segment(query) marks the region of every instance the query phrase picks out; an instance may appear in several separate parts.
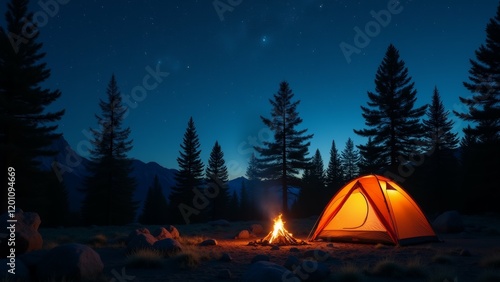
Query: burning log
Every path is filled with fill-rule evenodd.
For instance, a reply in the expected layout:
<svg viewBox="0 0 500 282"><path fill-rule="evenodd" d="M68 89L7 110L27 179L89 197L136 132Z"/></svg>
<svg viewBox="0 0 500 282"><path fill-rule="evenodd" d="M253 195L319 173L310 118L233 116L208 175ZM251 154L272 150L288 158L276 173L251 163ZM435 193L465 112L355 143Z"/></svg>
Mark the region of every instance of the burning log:
<svg viewBox="0 0 500 282"><path fill-rule="evenodd" d="M303 245L308 244L303 241L299 242L296 238L293 237L293 234L287 231L284 226L284 222L282 220L282 213L276 218L274 219L274 223L273 230L266 236L262 239L254 242L250 242L249 245L261 244L262 245Z"/></svg>

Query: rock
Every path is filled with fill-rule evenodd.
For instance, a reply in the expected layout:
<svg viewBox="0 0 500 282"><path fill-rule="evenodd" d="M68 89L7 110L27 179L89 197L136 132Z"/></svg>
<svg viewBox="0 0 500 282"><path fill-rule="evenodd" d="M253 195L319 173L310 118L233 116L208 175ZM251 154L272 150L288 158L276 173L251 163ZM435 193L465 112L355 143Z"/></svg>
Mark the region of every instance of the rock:
<svg viewBox="0 0 500 282"><path fill-rule="evenodd" d="M180 239L180 234L178 230L175 226L169 225L167 226L166 227L167 231L168 230L172 237L172 239L176 239L176 240Z"/></svg>
<svg viewBox="0 0 500 282"><path fill-rule="evenodd" d="M236 239L248 239L250 238L250 234L248 230L241 230L236 237Z"/></svg>
<svg viewBox="0 0 500 282"><path fill-rule="evenodd" d="M302 261L298 258L295 256L290 255L287 259L284 264L284 267L291 271L292 271L302 263Z"/></svg>
<svg viewBox="0 0 500 282"><path fill-rule="evenodd" d="M325 246L332 248L334 247L334 244L332 243L330 243Z"/></svg>
<svg viewBox="0 0 500 282"><path fill-rule="evenodd" d="M151 234L149 230L146 228L139 228L130 232L126 241L126 243L130 242L133 239L138 235L143 234Z"/></svg>
<svg viewBox="0 0 500 282"><path fill-rule="evenodd" d="M240 281L247 282L245 281L252 282L256 281L263 282L285 281L296 282L301 281L290 271L284 267L277 264L266 261L259 261L252 264L242 276Z"/></svg>
<svg viewBox="0 0 500 282"><path fill-rule="evenodd" d="M229 262L233 260L233 258L227 253L222 253L221 256L222 257L218 260L224 262Z"/></svg>
<svg viewBox="0 0 500 282"><path fill-rule="evenodd" d="M213 221L207 223L210 225L213 226L220 226L225 227L230 226L230 223L228 221L223 219L220 219L218 220Z"/></svg>
<svg viewBox="0 0 500 282"><path fill-rule="evenodd" d="M205 240L200 243L199 242L199 246L213 246L217 245L217 241L214 239L208 239L206 240Z"/></svg>
<svg viewBox="0 0 500 282"><path fill-rule="evenodd" d="M44 257L48 254L49 250L41 249L42 250L38 250L23 254L18 257L28 269L33 274L36 270L37 265L42 261Z"/></svg>
<svg viewBox="0 0 500 282"><path fill-rule="evenodd" d="M268 255L259 254L255 256L254 256L251 261L252 264L260 261L269 261L270 259Z"/></svg>
<svg viewBox="0 0 500 282"><path fill-rule="evenodd" d="M436 232L445 233L455 233L460 232L464 230L464 225L462 219L462 218L459 212L455 210L451 211L447 211L443 213L436 218L433 223L433 226Z"/></svg>
<svg viewBox="0 0 500 282"><path fill-rule="evenodd" d="M43 240L41 235L38 230L41 220L38 214L34 212L24 212L20 209L17 209L14 214L14 218L18 221L15 224L15 243L16 255L19 255L28 252L41 249L43 244ZM8 238L10 235L9 227L11 223L7 222L8 219L14 219L9 217L9 213L0 214L0 230L7 233L2 234L3 236ZM0 257L6 257L9 253L10 248L6 239L2 239L0 242Z"/></svg>
<svg viewBox="0 0 500 282"><path fill-rule="evenodd" d="M291 247L290 250L290 252L300 252L300 250L299 249L295 247Z"/></svg>
<svg viewBox="0 0 500 282"><path fill-rule="evenodd" d="M43 258L37 266L37 270L36 273L39 280L45 281L50 279L50 281L66 279L65 281L78 281L85 280L94 281L102 274L104 266L98 253L91 248L85 245L74 243L69 243L58 246L50 250Z"/></svg>
<svg viewBox="0 0 500 282"><path fill-rule="evenodd" d="M326 261L330 256L328 253L319 249L314 249L312 250L307 250L303 255L304 258L311 258L314 260L321 262Z"/></svg>
<svg viewBox="0 0 500 282"><path fill-rule="evenodd" d="M0 277L1 281L31 281L30 278L30 274L29 269L25 266L23 262L18 260L15 261L15 266L14 270L10 270L13 269L8 265L9 261L8 259L2 259L4 258L0 259ZM13 274L8 271L14 271L14 274Z"/></svg>
<svg viewBox="0 0 500 282"><path fill-rule="evenodd" d="M163 227L161 227L156 229L150 234L152 235L158 240L166 239L168 238L172 238L172 236L169 231L168 231Z"/></svg>
<svg viewBox="0 0 500 282"><path fill-rule="evenodd" d="M260 235L264 234L264 227L263 229L262 225L258 224L252 224L250 227L251 234L252 233L256 235Z"/></svg>
<svg viewBox="0 0 500 282"><path fill-rule="evenodd" d="M232 274L229 269L224 269L220 270L217 274L217 278L222 279L230 279L232 278Z"/></svg>
<svg viewBox="0 0 500 282"><path fill-rule="evenodd" d="M326 264L313 260L304 260L299 266L294 269L293 273L297 276L303 281L322 281L326 279L330 274L330 270Z"/></svg>
<svg viewBox="0 0 500 282"><path fill-rule="evenodd" d="M466 256L468 257L472 255L470 251L467 249L461 249L459 255L462 256Z"/></svg>
<svg viewBox="0 0 500 282"><path fill-rule="evenodd" d="M281 248L277 245L275 245L271 247L271 250L278 250Z"/></svg>
<svg viewBox="0 0 500 282"><path fill-rule="evenodd" d="M153 244L158 240L150 234L145 233L134 236L127 244L127 253L130 253L140 249L153 249Z"/></svg>
<svg viewBox="0 0 500 282"><path fill-rule="evenodd" d="M171 238L166 238L161 240L155 241L152 248L160 252L165 256L177 253L178 252L182 251L182 248L181 244L177 241Z"/></svg>

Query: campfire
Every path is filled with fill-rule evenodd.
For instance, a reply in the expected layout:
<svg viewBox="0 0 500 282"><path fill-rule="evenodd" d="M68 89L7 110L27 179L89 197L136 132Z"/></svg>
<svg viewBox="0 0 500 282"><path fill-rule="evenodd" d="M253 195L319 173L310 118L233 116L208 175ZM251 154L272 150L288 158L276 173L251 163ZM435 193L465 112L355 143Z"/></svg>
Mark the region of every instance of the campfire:
<svg viewBox="0 0 500 282"><path fill-rule="evenodd" d="M276 218L274 220L273 230L269 232L267 236L260 240L253 243L256 244L260 244L265 245L269 244L276 245L293 245L308 244L303 241L299 242L296 238L294 238L292 233L289 232L285 229L284 224L285 223L282 219L282 214L278 214L280 215Z"/></svg>

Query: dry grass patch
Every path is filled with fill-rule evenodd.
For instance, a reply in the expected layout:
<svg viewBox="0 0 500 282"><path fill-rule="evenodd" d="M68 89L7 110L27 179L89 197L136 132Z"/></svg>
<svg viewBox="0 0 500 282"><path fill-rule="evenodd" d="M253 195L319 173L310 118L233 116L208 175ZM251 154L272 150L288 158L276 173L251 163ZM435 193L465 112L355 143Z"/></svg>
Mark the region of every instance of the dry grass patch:
<svg viewBox="0 0 500 282"><path fill-rule="evenodd" d="M456 272L452 269L448 267L441 267L434 270L428 280L428 282L442 282L446 281L450 282L454 282L458 281L458 276Z"/></svg>
<svg viewBox="0 0 500 282"><path fill-rule="evenodd" d="M384 259L384 260L377 262L372 269L367 272L371 274L371 275L383 277L394 278L400 278L405 277L406 273L406 267L401 264L392 260L388 259Z"/></svg>
<svg viewBox="0 0 500 282"><path fill-rule="evenodd" d="M439 253L432 257L432 262L440 264L443 264L450 265L454 263L454 259L451 255L443 253Z"/></svg>
<svg viewBox="0 0 500 282"><path fill-rule="evenodd" d="M150 249L141 249L135 251L127 256L125 263L127 267L136 268L161 268L165 265L165 261L162 254L158 251Z"/></svg>
<svg viewBox="0 0 500 282"><path fill-rule="evenodd" d="M481 266L487 268L489 268L500 269L500 254L496 254L482 259L480 263Z"/></svg>
<svg viewBox="0 0 500 282"><path fill-rule="evenodd" d="M187 269L191 269L195 268L203 262L211 260L217 260L221 258L220 252L215 252L211 250L198 247L194 245L189 245L187 246L183 246L183 250L181 252L174 255L170 257L169 261L174 267L178 268Z"/></svg>
<svg viewBox="0 0 500 282"><path fill-rule="evenodd" d="M428 276L428 272L426 266L422 264L421 259L417 257L407 262L406 267L406 275L407 277L416 278L424 278Z"/></svg>
<svg viewBox="0 0 500 282"><path fill-rule="evenodd" d="M334 272L336 274L332 274L329 281L348 282L361 282L366 280L366 278L363 273L363 270L351 264L347 264L342 266Z"/></svg>

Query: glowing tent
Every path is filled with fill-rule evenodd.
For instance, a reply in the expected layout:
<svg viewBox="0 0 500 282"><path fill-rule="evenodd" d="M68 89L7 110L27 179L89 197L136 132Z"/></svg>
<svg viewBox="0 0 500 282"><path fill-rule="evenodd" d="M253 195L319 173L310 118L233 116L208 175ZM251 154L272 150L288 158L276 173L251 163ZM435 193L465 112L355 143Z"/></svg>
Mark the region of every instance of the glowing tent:
<svg viewBox="0 0 500 282"><path fill-rule="evenodd" d="M353 180L338 191L328 203L311 232L310 240L323 239L334 241L355 242L382 243L405 245L439 240L423 213L414 200L397 184L386 177L375 175L368 175Z"/></svg>

